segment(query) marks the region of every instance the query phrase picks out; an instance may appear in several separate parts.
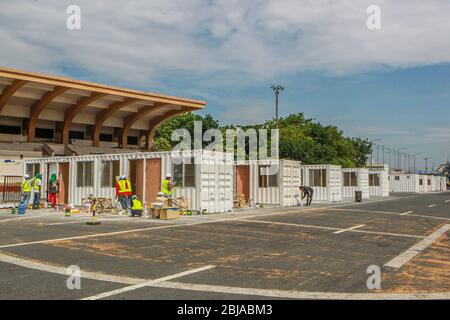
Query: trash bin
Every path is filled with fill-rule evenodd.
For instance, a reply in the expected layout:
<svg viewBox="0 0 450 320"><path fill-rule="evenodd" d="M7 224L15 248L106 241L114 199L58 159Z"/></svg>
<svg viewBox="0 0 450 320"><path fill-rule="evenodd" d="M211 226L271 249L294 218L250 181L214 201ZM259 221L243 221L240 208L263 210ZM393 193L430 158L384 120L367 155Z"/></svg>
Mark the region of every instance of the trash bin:
<svg viewBox="0 0 450 320"><path fill-rule="evenodd" d="M362 191L355 191L355 202L359 203L362 202Z"/></svg>

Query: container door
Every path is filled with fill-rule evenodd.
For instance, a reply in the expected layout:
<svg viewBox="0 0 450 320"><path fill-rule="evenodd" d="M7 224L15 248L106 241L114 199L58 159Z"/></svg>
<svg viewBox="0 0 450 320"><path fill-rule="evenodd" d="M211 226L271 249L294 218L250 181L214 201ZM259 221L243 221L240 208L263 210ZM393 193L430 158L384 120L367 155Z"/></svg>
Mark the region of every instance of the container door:
<svg viewBox="0 0 450 320"><path fill-rule="evenodd" d="M68 163L59 163L59 174L58 174L60 190L59 191L59 197L58 202L62 203L63 204L68 204L69 202L69 176L70 176L69 172L70 164Z"/></svg>
<svg viewBox="0 0 450 320"><path fill-rule="evenodd" d="M240 166L236 166L236 197L240 197L239 196L244 194L247 204L250 198L250 166L248 165L244 165Z"/></svg>
<svg viewBox="0 0 450 320"><path fill-rule="evenodd" d="M148 204L150 203L155 202L157 193L161 191L161 178L162 160L159 158L155 159L146 159L146 176L145 180L146 188L146 195L145 200Z"/></svg>

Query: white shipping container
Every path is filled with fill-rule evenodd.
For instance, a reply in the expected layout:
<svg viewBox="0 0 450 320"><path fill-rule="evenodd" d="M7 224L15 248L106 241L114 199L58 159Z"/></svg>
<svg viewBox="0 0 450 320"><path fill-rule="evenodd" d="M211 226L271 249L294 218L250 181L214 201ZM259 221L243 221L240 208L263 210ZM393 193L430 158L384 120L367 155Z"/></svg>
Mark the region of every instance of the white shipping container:
<svg viewBox="0 0 450 320"><path fill-rule="evenodd" d="M235 196L244 195L247 201L250 206L261 205L288 206L296 206L300 204L299 193L299 188L301 185L301 162L288 160L260 160L256 161L247 161L235 163L234 172L234 192Z"/></svg>
<svg viewBox="0 0 450 320"><path fill-rule="evenodd" d="M376 197L388 197L390 192L389 171L389 166L383 165L384 166L372 167L369 168L369 198Z"/></svg>
<svg viewBox="0 0 450 320"><path fill-rule="evenodd" d="M314 193L313 200L322 201L335 202L342 201L342 169L340 166L332 165L304 165L302 168L302 185L308 186L314 188Z"/></svg>
<svg viewBox="0 0 450 320"><path fill-rule="evenodd" d="M362 191L362 199L369 199L369 169L365 168L343 168L343 179L342 177L343 189L342 193L344 198L355 198L355 191Z"/></svg>
<svg viewBox="0 0 450 320"><path fill-rule="evenodd" d="M189 200L189 205L192 210L206 210L210 212L224 212L232 210L233 202L232 186L233 164L233 154L225 153L202 150L173 152L141 152L122 154L83 155L83 156L30 159L25 160L25 171L28 166L39 165L39 169L43 175L45 191L51 172L57 173L61 185L60 202L81 205L83 198L87 198L91 193L99 197L115 199L115 176L124 175L130 178L133 186L133 193L149 205L156 197L156 193L160 191L162 181L169 172L177 183L173 193L173 197L184 197Z"/></svg>

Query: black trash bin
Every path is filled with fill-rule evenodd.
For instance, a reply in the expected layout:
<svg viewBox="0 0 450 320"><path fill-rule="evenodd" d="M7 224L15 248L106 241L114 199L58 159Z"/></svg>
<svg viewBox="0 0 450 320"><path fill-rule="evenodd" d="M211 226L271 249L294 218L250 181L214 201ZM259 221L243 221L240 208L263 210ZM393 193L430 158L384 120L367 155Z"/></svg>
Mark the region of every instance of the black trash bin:
<svg viewBox="0 0 450 320"><path fill-rule="evenodd" d="M362 202L362 191L355 191L355 202L359 203Z"/></svg>

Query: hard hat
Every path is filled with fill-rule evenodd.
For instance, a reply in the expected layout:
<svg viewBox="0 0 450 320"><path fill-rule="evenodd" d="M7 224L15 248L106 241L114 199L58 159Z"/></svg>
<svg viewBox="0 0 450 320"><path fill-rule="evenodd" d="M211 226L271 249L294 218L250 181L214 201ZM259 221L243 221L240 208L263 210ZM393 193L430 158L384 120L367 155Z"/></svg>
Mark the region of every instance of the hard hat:
<svg viewBox="0 0 450 320"><path fill-rule="evenodd" d="M172 177L171 173L167 173L166 176L167 178L171 178Z"/></svg>
<svg viewBox="0 0 450 320"><path fill-rule="evenodd" d="M134 195L132 197L133 201L135 199L137 199L137 197L138 196Z"/></svg>
<svg viewBox="0 0 450 320"><path fill-rule="evenodd" d="M120 176L116 176L115 179L117 181L118 181L122 178Z"/></svg>
<svg viewBox="0 0 450 320"><path fill-rule="evenodd" d="M25 179L29 179L31 177L27 174L25 174L24 177Z"/></svg>
<svg viewBox="0 0 450 320"><path fill-rule="evenodd" d="M164 196L164 193L163 192L159 192L158 191L157 196Z"/></svg>
<svg viewBox="0 0 450 320"><path fill-rule="evenodd" d="M127 178L126 175L122 175L121 178L122 179L126 179Z"/></svg>

